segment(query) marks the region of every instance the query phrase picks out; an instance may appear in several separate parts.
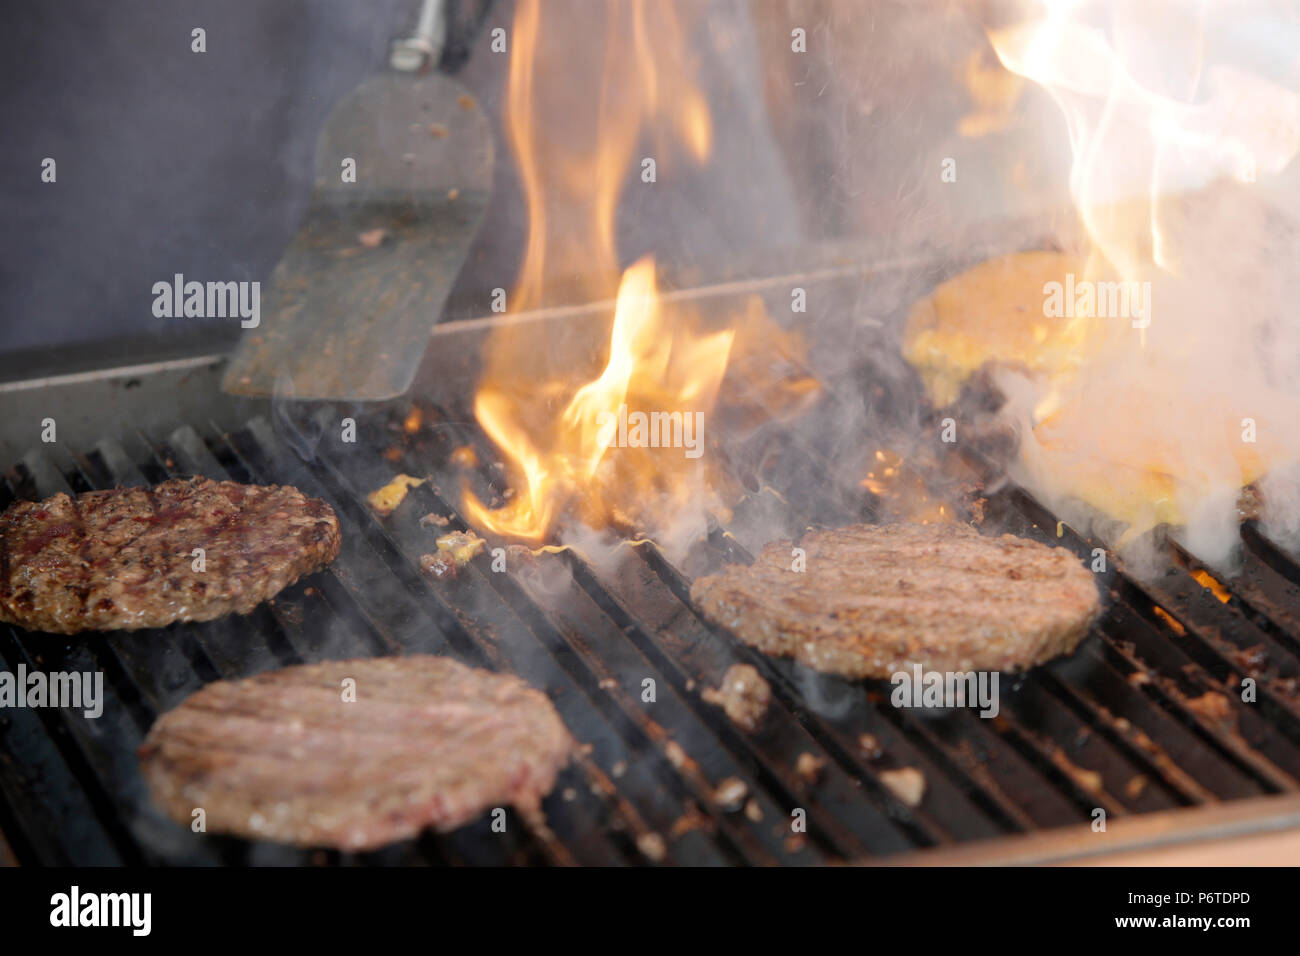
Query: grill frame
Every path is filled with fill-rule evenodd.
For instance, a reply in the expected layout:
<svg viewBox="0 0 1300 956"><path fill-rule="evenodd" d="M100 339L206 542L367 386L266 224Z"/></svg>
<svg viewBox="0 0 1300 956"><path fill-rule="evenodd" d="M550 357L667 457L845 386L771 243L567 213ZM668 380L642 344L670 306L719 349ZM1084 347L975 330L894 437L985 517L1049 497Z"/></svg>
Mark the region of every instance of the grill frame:
<svg viewBox="0 0 1300 956"><path fill-rule="evenodd" d="M998 722L964 712L938 717L893 709L877 685L850 685L753 652L703 620L688 603L689 577L650 543L628 548L628 561L616 574L567 552L551 561L568 586L473 567L455 585L432 584L418 573L418 555L433 543L413 518L431 510L464 528L456 503L462 474L449 466L449 449L467 443L488 463L494 454L464 414L428 397L467 394L486 320L440 331L422 377L431 391L416 397L429 425L413 438L400 433L408 402L390 403L356 415L367 442L347 449L333 436L349 408L277 402L232 429L227 408L211 422L124 429L121 420L103 422L103 438L81 452L48 445L29 453L9 472L5 494L31 496L155 481L182 474L291 484L330 501L340 516L345 549L333 568L296 585L249 616L149 633L56 637L0 628L0 669L104 670L112 701L99 727L67 712L0 710L0 826L20 861L48 863L341 864L812 864L850 860L1041 861L1080 858L1099 851L1087 814L1103 806L1118 835L1107 847L1140 846L1205 835L1209 812L1231 818L1237 834L1294 825L1300 763L1300 721L1294 701L1268 687L1257 713L1236 700L1231 708L1251 742L1188 706L1195 694L1220 691L1244 652L1259 642L1284 680L1300 661L1300 566L1252 525L1245 526L1246 573L1223 606L1190 577L1196 558L1176 552L1184 566L1165 581L1140 581L1108 551L1109 612L1076 654L1012 681ZM195 837L159 816L145 796L131 754L156 714L208 680L329 656L411 652L451 653L470 664L511 670L548 692L579 739L593 746L564 775L546 806L548 827L531 826L514 815L504 837L480 824L364 855L305 851L214 836ZM774 688L765 728L750 738L698 695L737 661L756 665ZM989 524L1089 554L1095 543L1063 526L1026 491L1008 483L989 496ZM849 266L807 280L860 302L883 280L901 302L912 293L891 271L916 269L906 257L888 268ZM362 496L400 471L432 477L383 523L366 509ZM719 524L700 547L706 562L745 560L754 541L739 518L731 533ZM744 779L763 817L760 823L710 805L710 790L729 775ZM882 782L880 770L912 765L925 772L929 792L920 808L906 808ZM789 505L788 526L878 517L869 501L854 515L816 503ZM585 307L540 317L579 336L601 319L599 307ZM822 444L796 435L786 451L804 457L818 480L830 480ZM954 463L976 481L1003 480L991 462L963 446ZM817 368L830 401L852 400L854 376ZM806 750L827 760L815 785L798 778L793 763ZM718 287L717 297L787 288L785 279ZM803 840L789 840L788 812L804 807L810 828ZM472 476L484 493L501 488L501 474L486 466ZM875 734L885 758L868 760L857 744L860 732ZM650 676L661 696L650 709L639 700L640 680ZM1157 603L1184 626L1181 638L1150 609ZM1148 780L1135 795L1124 788L1138 775ZM743 467L765 460L735 452ZM666 836L660 859L654 834Z"/></svg>

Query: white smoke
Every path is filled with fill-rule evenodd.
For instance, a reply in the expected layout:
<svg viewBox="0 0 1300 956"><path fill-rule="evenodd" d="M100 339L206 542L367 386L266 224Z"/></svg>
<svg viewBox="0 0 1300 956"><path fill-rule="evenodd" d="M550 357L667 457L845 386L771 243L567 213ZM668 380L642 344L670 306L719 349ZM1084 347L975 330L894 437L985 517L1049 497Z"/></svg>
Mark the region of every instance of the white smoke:
<svg viewBox="0 0 1300 956"><path fill-rule="evenodd" d="M1300 319L1293 296L1300 273L1300 224L1295 157L1300 148L1300 46L1276 43L1278 35L1300 37L1300 17L1292 6L1257 3L1161 3L1044 4L1042 19L990 35L1005 65L1049 89L1066 116L1073 165L1070 190L1105 271L1150 284L1153 310L1149 328L1138 329L1123 318L1099 318L1091 340L1095 353L1077 376L1045 385L1003 376L1023 444L1017 477L1048 502L1084 524L1099 511L1128 519L1132 533L1119 539L1123 546L1160 521L1184 525L1181 538L1192 551L1211 563L1228 563L1238 542L1238 497L1242 484L1260 480L1266 528L1294 539L1300 518L1295 467L1300 458ZM1045 137L1045 149L1067 144Z"/></svg>

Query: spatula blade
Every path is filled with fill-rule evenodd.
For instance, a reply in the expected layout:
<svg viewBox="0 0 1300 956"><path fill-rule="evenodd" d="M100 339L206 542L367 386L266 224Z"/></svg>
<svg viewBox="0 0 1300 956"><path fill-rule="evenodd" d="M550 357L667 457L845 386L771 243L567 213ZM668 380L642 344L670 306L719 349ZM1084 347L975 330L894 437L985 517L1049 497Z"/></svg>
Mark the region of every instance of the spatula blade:
<svg viewBox="0 0 1300 956"><path fill-rule="evenodd" d="M493 144L485 115L459 85L445 76L384 75L367 82L338 106L322 134L316 157L316 187L305 221L273 273L259 328L247 329L223 379L223 389L234 394L341 400L385 400L403 394L411 385L434 326L485 213L490 196ZM344 163L355 163L355 182L344 181Z"/></svg>

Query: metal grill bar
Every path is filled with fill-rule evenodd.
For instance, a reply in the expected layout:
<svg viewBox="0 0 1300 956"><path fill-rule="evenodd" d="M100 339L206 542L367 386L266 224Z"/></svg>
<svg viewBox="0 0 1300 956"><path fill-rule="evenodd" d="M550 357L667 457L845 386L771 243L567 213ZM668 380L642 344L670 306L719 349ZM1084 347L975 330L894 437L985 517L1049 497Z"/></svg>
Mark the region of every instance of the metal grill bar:
<svg viewBox="0 0 1300 956"><path fill-rule="evenodd" d="M909 738L886 722L876 720L871 724L875 738L891 743L888 752L927 773L928 778L938 781L939 791L957 805L949 825L926 819L927 814L903 808L889 791L875 779L876 797L905 825L918 845L930 845L958 838L971 838L999 832L997 826L984 818L979 802L969 802L960 789L952 788L943 776L930 771L931 758L916 750ZM858 749L857 738L822 727L814 735L825 752L815 747L807 748L822 759L844 767L856 781L875 777L850 755ZM797 708L803 721L807 712L789 675L776 679L771 661L742 650L741 658L755 664L778 689L778 699L784 697L787 707ZM597 575L570 554L571 565L587 583L587 589L608 607L611 603L609 590L618 591L623 574L603 575L603 584L595 583ZM439 427L439 434L453 434L460 443L475 448L480 459L486 461L491 453L480 435L449 421ZM641 625L625 611L620 615L616 609L615 616L622 618L624 631L647 646L657 641L655 625ZM735 559L751 560L733 534L722 533L723 549ZM446 460L449 449L443 447L441 455L428 453L417 447L410 457L421 463ZM454 487L456 476L435 469L435 482ZM637 602L641 614L659 605L661 598L653 597ZM490 471L479 475L489 488L497 483ZM717 721L719 716L713 707L703 707L706 719ZM691 660L680 668L680 673L691 674L698 661ZM876 839L874 852L888 852L889 843ZM635 549L646 558L656 553L650 546ZM713 668L711 680L716 681L724 664ZM797 755L788 753L782 762L790 766ZM720 646L731 647L735 644L729 637L722 639ZM684 587L678 596L685 604ZM887 717L892 708L883 708ZM976 791L977 801L984 795Z"/></svg>
<svg viewBox="0 0 1300 956"><path fill-rule="evenodd" d="M1026 703L1032 699L1035 709L1011 728L1017 747L1036 759L1061 790L1072 791L1072 799L1081 808L1096 806L1099 791L1112 813L1123 814L1128 804L1137 812L1215 799L1210 791L1179 771L1176 763L1151 734L1124 716L1115 716L1104 704L1057 681L1052 683L1030 677L1021 689ZM1046 706L1062 724L1052 730L1055 738L1023 729L1031 722L1040 722ZM1163 737L1178 735L1179 726L1159 722L1159 711L1151 710L1140 715ZM664 628L657 622L631 629L645 641L663 640ZM638 578L617 573L601 583L614 595ZM1082 750L1082 766L1102 768L1100 774L1091 769L1081 775L1062 744ZM656 551L644 546L636 550L645 561L652 564ZM733 559L746 559L743 550L733 540L729 539ZM639 608L654 607L662 602L642 598L632 602ZM980 778L988 791L998 793L987 772ZM1091 722L1099 722L1104 732L1093 739ZM1122 799L1109 795L1106 787L1122 792ZM685 601L685 587L678 587L676 596ZM1186 749L1186 740L1176 740L1178 750ZM435 479L448 482L451 477L444 474ZM637 615L627 615L635 626ZM1023 785L1015 791L1023 797Z"/></svg>
<svg viewBox="0 0 1300 956"><path fill-rule="evenodd" d="M695 736L704 732L697 722L689 719L678 698L662 696L655 706L653 720L639 698L641 680L650 676L660 688L666 686L661 676L645 659L638 656L596 605L582 602L582 593L568 588L560 600L548 598L535 589L529 592L527 579L516 576L511 584L502 575L470 573L477 590L467 597L476 610L493 606L487 595L512 607L528 624L533 640L541 644L583 685L593 703L607 713L616 713L626 732L638 736L645 750L641 758L652 757L684 792L692 806L681 805L677 819L685 815L708 814L713 792L708 782L744 774L739 763L719 768L717 777L700 776L672 765L670 740L694 754ZM358 480L367 483L340 485L344 497L359 501L361 488L378 486L386 480L387 470L360 456L342 454L330 457L336 482L347 482L343 470L361 473ZM753 862L770 862L785 852L780 840L763 842L755 840L747 827L736 828L727 816L712 815L711 826L721 834L729 834L740 851L752 857ZM419 540L409 533L392 546L409 568L417 566L419 554L432 549L432 536ZM450 514L450 506L428 489L416 489L409 499L433 511ZM358 506L357 520L371 522L371 533L387 537L388 531ZM388 523L397 528L413 523L395 518ZM775 815L775 807L761 807L769 819ZM620 758L625 767L631 765L626 756ZM669 831L677 820L667 821Z"/></svg>
<svg viewBox="0 0 1300 956"><path fill-rule="evenodd" d="M884 703L888 692L870 693L855 701L848 716L831 720L807 712L806 698L833 699L840 704L856 696L851 684L811 672L790 663L771 660L737 643L693 612L691 631L681 641L683 647L710 646L731 660L742 660L762 670L829 753L835 756L855 779L867 781L894 814L914 815L918 826L926 824L931 832L921 831L925 846L954 839L977 838L982 832L1033 828L1035 815L1041 814L1055 824L1074 818L1062 802L1048 808L1037 803L1028 812L1005 798L1002 789L987 772L984 762L973 759L974 748L951 748L925 719L915 719ZM880 769L864 756L857 737L868 732L897 763L922 769L936 794L945 793L940 804L957 809L950 823L927 820L928 814L906 811L879 778ZM642 554L667 582L677 599L689 605L689 582L656 551L647 548ZM1015 752L1006 749L997 736L990 734L979 741L1002 756L1006 772L1017 775L1025 771ZM749 562L753 557L733 543L732 558ZM986 731L976 720L968 729L980 736ZM654 607L659 603L653 599L636 601L639 607ZM968 715L957 718L965 725Z"/></svg>
<svg viewBox="0 0 1300 956"><path fill-rule="evenodd" d="M922 714L891 707L886 683L846 683L755 653L707 623L688 600L691 576L750 556L761 530L871 518L871 504L825 495L827 505L806 513L785 491L811 474L829 482L831 471L811 444L788 447L807 461L802 471L784 471L770 454L750 461L736 448L733 461L761 469L745 478L754 493L690 555L691 575L647 542L629 548L621 564L592 564L572 551L498 574L472 564L456 582L430 582L417 568L434 537L414 520L427 510L464 529L452 449L470 444L487 463L492 453L479 432L427 407L428 425L412 437L401 432L404 409L391 408L360 421L372 440L350 447L337 439L337 412L324 408L309 422L255 420L232 434L184 426L161 438L136 433L102 440L88 454L34 453L12 472L3 499L148 483L183 474L289 484L332 502L343 526L343 554L329 571L288 589L247 617L139 633L67 638L0 629L0 666L105 671L107 703L98 723L67 711L0 712L6 771L0 773L0 824L21 820L20 856L48 862L401 863L803 863L897 853L1083 822L1097 806L1118 817L1300 789L1300 716L1293 693L1300 643L1293 601L1300 588L1300 567L1249 524L1243 531L1248 555L1223 604L1191 576L1203 566L1178 548L1172 573L1152 584L1134 579L1108 554L1109 613L1076 654L1005 683L1000 717L988 722L969 712ZM500 835L480 824L369 854L315 853L221 838L195 838L149 805L133 754L154 717L206 682L321 658L414 652L451 654L473 665L514 672L549 694L567 723L590 749L568 770L545 807L547 826L521 824ZM774 701L759 733L745 734L699 694L741 661L757 667L773 687ZM988 498L989 522L1090 556L1093 544L1065 527L1022 490L1010 485ZM363 496L392 477L394 467L432 476L389 520L376 520ZM922 770L928 789L921 807L906 807L881 779L883 770L902 765ZM731 776L744 782L748 797L740 809L716 806L713 790ZM1248 672L1261 682L1260 705L1235 700L1228 680ZM485 494L502 491L499 473L486 464L469 476ZM813 780L794 770L803 752L824 762ZM788 821L796 808L807 812L807 834L793 839ZM1202 705L1206 693L1225 696L1228 720ZM656 681L653 705L639 696L646 678ZM373 452L385 439L394 447L386 460ZM1185 630L1177 635L1155 605Z"/></svg>
<svg viewBox="0 0 1300 956"><path fill-rule="evenodd" d="M1153 772L1160 781L1160 766L1170 766L1170 760L1150 738L1126 722L1115 724L1115 735L1103 735L1094 740L1084 740L1083 751L1089 766L1101 764L1103 783L1109 776L1124 784L1139 783L1139 787L1125 799L1141 812L1209 798L1205 790L1177 775L1168 787L1145 787L1146 776L1138 771ZM1017 744L1035 757L1063 790L1073 790L1073 801L1082 809L1097 805L1096 794L1079 786L1080 778L1092 782L1092 774L1075 774L1073 763L1062 759L1063 749L1060 744L1023 730L1017 730ZM625 629L636 639L651 644L671 638L673 629L652 617L639 624L635 615L624 613ZM1078 707L1077 703L1067 711L1050 696L1035 701L1039 710L1045 706L1056 711L1058 721L1065 718L1066 724L1056 735L1080 739L1089 736L1087 727L1075 718L1072 724L1070 716ZM614 596L641 580L640 574L625 574L626 567L607 577L598 585ZM664 606L661 596L641 594L626 603L638 607L638 614L645 618L647 607ZM642 546L637 551L646 562L653 563L656 554L653 548ZM986 770L979 779L995 796L998 791ZM704 670L694 658L683 674L698 674ZM1110 712L1096 705L1087 712L1095 720ZM442 455L412 454L418 460L446 459L444 448ZM1116 800L1109 800L1111 812L1122 814L1127 810ZM435 483L451 484L452 476L435 472ZM853 768L860 778L869 777L860 765ZM678 587L676 597L685 602L685 587ZM1015 817L1015 810L1005 812L1004 817ZM733 543L733 551L742 554L742 549ZM984 766L968 760L966 766ZM1023 783L1016 792L1024 793ZM1042 719L1037 710L1033 718ZM713 668L718 671L723 663Z"/></svg>
<svg viewBox="0 0 1300 956"><path fill-rule="evenodd" d="M222 859L212 846L196 847L191 854L169 839L174 830L149 804L133 755L154 715L142 690L129 675L115 648L105 642L89 642L7 628L0 629L0 652L11 665L24 664L28 669L87 673L104 672L104 713L99 719L87 718L81 710L39 710L39 720L93 808L93 815L125 863L160 862L159 847L172 850L172 860L214 863ZM26 458L19 477L22 488L40 497L73 490L55 466L44 455ZM80 860L80 851L60 832L57 841L73 859ZM6 486L7 497L14 490Z"/></svg>
<svg viewBox="0 0 1300 956"><path fill-rule="evenodd" d="M1147 790L1136 768L1152 766L1143 754L1123 746L1116 754L1107 738L1093 739L1089 728L1073 718L1078 707L1058 702L1059 695L1036 693L1040 684L1031 676L1022 681L1020 695L995 723L996 730L1012 745L1012 750L1052 780L1085 813L1100 803L1112 814L1121 815L1127 811L1103 789L1109 780L1112 787L1121 781L1140 784L1133 796L1136 809L1145 811L1167 807L1169 798L1159 790ZM998 795L1002 790L986 768L991 764L1005 771L1007 760L990 764L988 752L981 753L977 762L969 759L972 740L963 738L960 749L948 755L950 772L979 777L987 794ZM897 721L911 724L909 737L934 740L924 721L909 720L908 715L893 712ZM963 715L971 725L965 732L977 740L986 729L973 716ZM1066 747L1077 751L1086 765L1102 771L1081 771L1066 754ZM813 457L815 462L821 461L806 443L799 443L796 450L800 458ZM1029 728L1055 727L1057 742ZM815 520L810 514L793 515L793 523L802 526ZM872 520L877 519L869 503L854 510ZM752 560L742 549L733 549L732 560ZM1016 719L1017 707L1031 706L1028 718ZM1020 780L1014 791L1023 794L1036 792ZM837 390L826 388L828 402L838 404ZM852 516L843 513L832 517L833 524L852 520ZM820 474L827 477L831 470L823 464L815 466ZM1102 718L1104 711L1092 708L1090 719ZM1127 759L1136 755L1137 765ZM795 478L791 487L801 487ZM818 502L830 496L817 495ZM1007 816L1009 807L999 808ZM821 486L830 487L829 478ZM1008 816L1017 818L1015 809Z"/></svg>
<svg viewBox="0 0 1300 956"><path fill-rule="evenodd" d="M1201 625L1188 616L1187 604L1170 602L1178 611L1185 634L1178 634L1151 609L1159 605L1158 596L1126 572L1117 556L1107 551L1108 580L1113 603L1099 630L1106 643L1106 656L1133 683L1234 762L1270 791L1295 790L1300 757L1289 738L1289 727L1263 721L1263 716L1276 717L1286 710L1272 705L1265 716L1255 712L1194 659L1178 641L1190 634L1197 650L1214 652L1213 643L1200 632ZM1065 544L1087 561L1097 545L1063 524L1060 538L1054 538L1044 529L1058 527L1055 517L1022 489L1008 483L989 499L988 515L1015 532L1054 544ZM1207 693L1223 696L1232 716L1227 722L1211 719L1197 707ZM967 449L968 456L989 475L991 469Z"/></svg>
<svg viewBox="0 0 1300 956"><path fill-rule="evenodd" d="M593 694L591 688L575 686L571 671L556 665L534 634L510 616L508 608L494 607L476 637L470 615L459 615L417 571L419 553L403 556L355 494L325 483L329 476L319 467L314 474L284 448L265 422L253 422L244 438L230 436L258 475L262 466L310 494L321 494L336 503L345 538L352 537L371 551L385 551L388 573L397 575L418 598L421 606L447 621L447 630L457 632L457 653L472 653L478 666L492 666L487 648L501 653L517 672L548 693L556 703L570 705L571 726L597 732L595 742L584 732L582 739L614 758L605 766L608 771L618 764L628 768L640 766L639 756L615 737L613 728L592 725L590 702L606 696ZM632 802L625 799L584 818L584 826L601 831L603 819L611 815L623 832L644 836L649 831L634 818L622 817ZM611 774L598 774L588 767L589 783L582 789L603 791ZM350 564L341 558L335 565L346 574ZM255 438L256 449L247 441ZM493 606L482 602L480 608Z"/></svg>
<svg viewBox="0 0 1300 956"><path fill-rule="evenodd" d="M668 658L679 653L682 664L668 664L665 669L678 671L680 681L692 682L704 667L715 683L727 665L741 659L755 664L773 684L779 697L814 731L807 750L823 759L845 767L853 778L874 783L876 798L885 804L889 813L905 823L918 844L929 845L954 839L947 826L927 819L927 813L906 810L853 753L859 749L857 739L866 728L860 725L855 733L836 730L810 716L791 675L779 673L780 665L736 646L729 637L711 639L707 644L698 638L705 633L702 621L692 619L696 633L680 639L679 645L690 651L675 652L672 629L666 633L655 621L654 608L673 606L678 598L685 604L685 589L678 577L679 594L670 595L661 591L636 598L637 615L633 615L614 600L612 614L622 621L624 633ZM933 772L930 758L915 749L912 741L886 720L870 717L873 736L889 745L887 752L905 759L905 765L921 767L946 802L954 803L951 827L961 839L1001 832L997 825L985 819L979 803L971 803L959 788L954 788L943 775ZM637 574L635 562L613 574L598 575L570 554L570 564L589 590L608 606L613 594L635 582L646 582L645 574ZM715 646L729 654L710 666L699 658L700 648ZM418 462L446 459L446 448L443 455L427 454L417 445L411 457ZM434 483L454 487L455 476L434 470ZM720 720L717 709L697 703L707 720ZM446 430L467 442L473 437L450 423ZM634 550L649 561L657 552L646 544ZM798 749L782 758L782 765L793 765ZM877 839L874 852L888 852L888 845ZM745 553L733 539L730 546L734 555ZM860 718L872 709L857 707L853 717ZM886 718L896 711L886 706L881 709ZM990 802L977 792L977 799Z"/></svg>

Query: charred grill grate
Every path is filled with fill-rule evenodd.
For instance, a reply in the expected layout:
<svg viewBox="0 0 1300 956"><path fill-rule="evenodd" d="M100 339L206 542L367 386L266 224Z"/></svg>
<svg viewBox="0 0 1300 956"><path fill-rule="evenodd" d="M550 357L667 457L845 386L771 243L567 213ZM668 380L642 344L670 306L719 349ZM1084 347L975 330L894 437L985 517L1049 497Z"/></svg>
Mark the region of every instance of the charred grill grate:
<svg viewBox="0 0 1300 956"><path fill-rule="evenodd" d="M568 551L547 561L546 575L498 574L473 565L455 582L430 582L418 570L433 537L414 520L431 511L464 528L455 504L463 474L451 466L451 450L469 444L485 463L494 455L481 433L425 405L426 427L409 437L400 428L405 408L378 412L365 426L393 437L387 457L336 441L338 411L323 409L304 421L258 419L232 433L186 425L162 437L131 433L70 457L57 449L31 454L9 472L3 500L153 482L184 474L293 485L334 505L343 531L343 550L332 568L292 587L249 616L153 632L65 638L0 627L0 668L105 672L105 709L97 721L72 711L0 709L0 825L21 860L46 863L367 863L806 864L883 855L1089 822L1097 806L1113 818L1300 790L1300 565L1247 523L1243 570L1223 603L1195 579L1196 558L1177 550L1168 575L1142 584L1109 561L1109 611L1076 654L1004 684L999 717L988 721L969 711L929 715L890 706L887 685L848 683L758 655L707 624L689 605L689 577L647 542L636 545L613 572ZM193 834L163 818L148 800L133 754L154 718L208 681L324 658L410 652L450 654L472 665L512 671L548 693L586 752L567 770L545 807L549 830L512 817L506 834L492 833L487 821L364 856L314 852ZM699 695L737 661L755 665L775 694L761 731L746 735ZM988 522L1089 555L1093 547L1023 492L1009 484L988 498ZM432 475L386 523L374 519L363 498L398 471ZM883 770L918 768L928 785L922 805L908 808L884 783ZM699 549L705 566L749 558L744 545L720 526ZM712 791L728 777L744 781L748 797L733 811L715 806ZM828 516L772 495L762 506L785 508L792 529ZM1243 675L1259 680L1259 702L1245 705L1233 688ZM795 771L804 752L825 762L815 781ZM795 836L788 825L794 807L807 811L807 833ZM645 678L656 681L656 703L640 700ZM487 490L498 477L489 466L473 476ZM797 456L817 470L817 452L801 444ZM977 476L988 465L973 454L967 464ZM771 478L757 473L748 484L757 489Z"/></svg>

